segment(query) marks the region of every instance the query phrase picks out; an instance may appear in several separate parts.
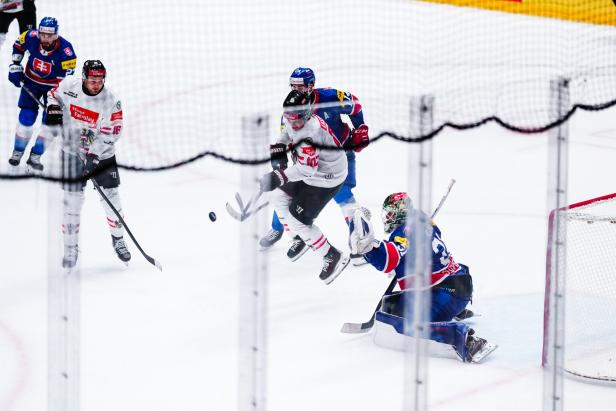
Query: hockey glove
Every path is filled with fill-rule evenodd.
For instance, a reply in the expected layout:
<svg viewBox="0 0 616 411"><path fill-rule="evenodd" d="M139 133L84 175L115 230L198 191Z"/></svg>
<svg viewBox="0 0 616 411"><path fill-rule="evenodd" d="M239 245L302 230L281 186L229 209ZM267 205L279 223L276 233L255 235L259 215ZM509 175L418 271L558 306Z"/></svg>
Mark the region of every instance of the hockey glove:
<svg viewBox="0 0 616 411"><path fill-rule="evenodd" d="M99 163L99 158L95 155L87 154L86 157L85 164L83 170L83 176L91 177Z"/></svg>
<svg viewBox="0 0 616 411"><path fill-rule="evenodd" d="M271 172L264 175L260 180L260 187L261 191L266 192L272 191L277 188L287 183L288 179L283 170L275 170Z"/></svg>
<svg viewBox="0 0 616 411"><path fill-rule="evenodd" d="M355 210L350 226L351 233L349 242L352 255L353 254L358 254L362 255L367 253L379 245L379 241L375 239L372 225L370 219L370 211L362 207L360 207Z"/></svg>
<svg viewBox="0 0 616 411"><path fill-rule="evenodd" d="M21 83L24 79L23 67L19 64L12 63L9 67L9 72L8 77L9 81L19 88L21 87Z"/></svg>
<svg viewBox="0 0 616 411"><path fill-rule="evenodd" d="M368 126L363 124L356 128L352 131L351 142L355 152L359 152L363 150L369 143Z"/></svg>
<svg viewBox="0 0 616 411"><path fill-rule="evenodd" d="M274 170L279 170L277 169L283 170L287 168L288 162L288 158L286 152L286 148L285 144L278 143L270 145L270 149L271 165Z"/></svg>
<svg viewBox="0 0 616 411"><path fill-rule="evenodd" d="M60 106L55 104L50 104L46 109L46 114L44 124L51 126L58 125L62 125L63 121L63 112Z"/></svg>

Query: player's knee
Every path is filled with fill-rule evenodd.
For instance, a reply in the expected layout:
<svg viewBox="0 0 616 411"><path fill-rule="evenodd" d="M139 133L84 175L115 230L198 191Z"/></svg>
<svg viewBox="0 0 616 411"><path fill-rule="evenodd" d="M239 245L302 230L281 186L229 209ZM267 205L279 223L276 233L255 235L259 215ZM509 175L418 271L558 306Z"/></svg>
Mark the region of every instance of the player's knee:
<svg viewBox="0 0 616 411"><path fill-rule="evenodd" d="M19 117L19 123L22 125L27 127L30 126L30 127L34 125L38 112L38 111L27 108L23 108L20 110Z"/></svg>
<svg viewBox="0 0 616 411"><path fill-rule="evenodd" d="M85 198L83 189L78 191L64 191L64 206L66 211L70 214L79 214L83 205Z"/></svg>
<svg viewBox="0 0 616 411"><path fill-rule="evenodd" d="M334 197L335 202L341 206L342 206L347 203L355 203L354 195L353 194L350 187L349 186L345 184L340 189L336 194Z"/></svg>

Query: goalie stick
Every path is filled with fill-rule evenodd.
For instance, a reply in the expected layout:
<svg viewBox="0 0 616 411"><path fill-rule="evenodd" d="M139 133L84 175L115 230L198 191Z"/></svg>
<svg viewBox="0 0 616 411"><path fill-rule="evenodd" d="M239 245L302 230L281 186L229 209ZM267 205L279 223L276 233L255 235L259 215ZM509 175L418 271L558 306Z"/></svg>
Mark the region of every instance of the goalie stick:
<svg viewBox="0 0 616 411"><path fill-rule="evenodd" d="M390 283L384 293L381 297L371 317L367 322L361 323L344 323L341 329L341 333L366 333L373 327L376 313L381 308L383 297L391 294L397 282L396 276L394 275ZM456 180L452 178L446 192L441 199L438 205L432 214L431 219L435 217L444 203L456 181Z"/></svg>
<svg viewBox="0 0 616 411"><path fill-rule="evenodd" d="M241 222L245 220L252 215L256 213L265 207L270 203L266 202L258 206L255 206L263 193L260 189L249 201L245 207L241 195L238 193L235 194L235 198L238 204L239 208L239 212L232 207L227 201L226 205L226 209L229 214L235 219ZM253 206L253 209L250 207Z"/></svg>
<svg viewBox="0 0 616 411"><path fill-rule="evenodd" d="M92 179L92 183L103 199L110 207L114 213L116 215L135 245L148 262L149 262L161 271L162 271L162 265L158 261L146 254L137 241L130 230L123 218L117 210L104 193L96 181Z"/></svg>

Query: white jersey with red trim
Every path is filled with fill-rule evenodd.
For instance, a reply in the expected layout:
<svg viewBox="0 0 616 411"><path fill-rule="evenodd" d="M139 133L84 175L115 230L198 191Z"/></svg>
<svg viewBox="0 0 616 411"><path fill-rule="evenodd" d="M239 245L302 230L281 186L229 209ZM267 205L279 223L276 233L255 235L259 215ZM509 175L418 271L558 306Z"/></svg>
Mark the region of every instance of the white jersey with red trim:
<svg viewBox="0 0 616 411"><path fill-rule="evenodd" d="M24 7L23 6L23 0L0 0L0 11L7 13L16 13L22 11L23 11Z"/></svg>
<svg viewBox="0 0 616 411"><path fill-rule="evenodd" d="M63 109L63 151L73 153L78 153L83 159L86 154L98 156L102 161L115 155L115 144L121 136L123 125L123 114L120 100L105 85L99 94L92 96L85 93L82 88L82 80L78 78L67 78L61 82L59 86L48 93L48 104L59 104Z"/></svg>
<svg viewBox="0 0 616 411"><path fill-rule="evenodd" d="M331 131L326 122L314 113L299 130L293 130L287 119L283 117L281 134L278 139L278 143L297 145L294 151L294 155L297 161L285 171L289 181L303 181L310 186L333 188L345 181L348 171L347 157L344 150L324 150L312 146L310 142L326 147L341 147L341 144ZM299 144L301 140L305 141Z"/></svg>

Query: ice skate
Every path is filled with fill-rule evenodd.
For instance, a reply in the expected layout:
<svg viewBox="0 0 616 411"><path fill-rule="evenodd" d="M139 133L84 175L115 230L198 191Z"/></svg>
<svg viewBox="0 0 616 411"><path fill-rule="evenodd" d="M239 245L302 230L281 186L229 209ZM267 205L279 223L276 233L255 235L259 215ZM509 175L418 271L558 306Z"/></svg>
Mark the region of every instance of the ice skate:
<svg viewBox="0 0 616 411"><path fill-rule="evenodd" d="M72 246L65 246L64 249L64 255L62 263L63 268L72 268L76 265L78 257L78 247L79 246L76 245Z"/></svg>
<svg viewBox="0 0 616 411"><path fill-rule="evenodd" d="M112 241L113 247L119 259L127 265L129 260L131 259L131 255L127 248L126 244L123 237L116 237L112 235Z"/></svg>
<svg viewBox="0 0 616 411"><path fill-rule="evenodd" d="M350 257L351 262L353 266L361 266L367 264L368 262L364 257L363 255L359 254L351 254Z"/></svg>
<svg viewBox="0 0 616 411"><path fill-rule="evenodd" d="M295 236L292 241L291 245L288 250L287 253L288 258L292 261L296 261L304 254L305 254L309 247L306 244L299 236Z"/></svg>
<svg viewBox="0 0 616 411"><path fill-rule="evenodd" d="M8 161L10 165L14 166L18 166L24 154L24 151L13 150L12 156L11 157Z"/></svg>
<svg viewBox="0 0 616 411"><path fill-rule="evenodd" d="M340 275L340 274L346 267L349 263L350 259L348 256L344 255L334 247L331 245L329 250L323 259L323 266L319 278L325 282L325 284L329 284Z"/></svg>
<svg viewBox="0 0 616 411"><path fill-rule="evenodd" d="M44 167L42 163L40 161L41 155L30 152L30 155L26 163L31 169L37 172L39 172L43 171Z"/></svg>
<svg viewBox="0 0 616 411"><path fill-rule="evenodd" d="M282 230L276 230L272 228L260 239L259 244L261 250L265 250L271 247L282 238L283 232Z"/></svg>
<svg viewBox="0 0 616 411"><path fill-rule="evenodd" d="M489 343L485 339L477 337L473 335L469 332L466 342L466 355L465 362L469 362L478 363L484 359L498 347L497 345Z"/></svg>

